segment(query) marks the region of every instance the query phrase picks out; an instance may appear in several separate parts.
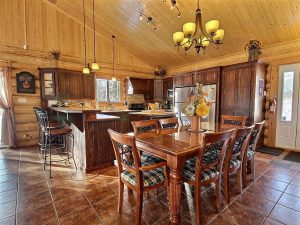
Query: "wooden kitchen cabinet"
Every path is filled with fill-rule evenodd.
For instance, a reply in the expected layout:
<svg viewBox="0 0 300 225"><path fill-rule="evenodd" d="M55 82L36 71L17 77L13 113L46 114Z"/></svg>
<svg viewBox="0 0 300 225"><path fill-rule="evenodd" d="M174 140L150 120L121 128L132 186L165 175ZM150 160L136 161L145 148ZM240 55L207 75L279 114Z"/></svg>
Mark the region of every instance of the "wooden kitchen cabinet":
<svg viewBox="0 0 300 225"><path fill-rule="evenodd" d="M63 99L95 99L95 80L94 75L83 75L82 72L70 70L54 68L47 68L45 69L40 69L41 91L41 98L45 100L56 99L60 98ZM45 79L49 79L51 73L54 78L52 83L53 89L53 93L49 95L49 85Z"/></svg>
<svg viewBox="0 0 300 225"><path fill-rule="evenodd" d="M83 98L86 99L95 99L95 78L94 74L89 74L91 75L83 75Z"/></svg>
<svg viewBox="0 0 300 225"><path fill-rule="evenodd" d="M220 67L213 67L215 68L211 68L198 71L194 73L193 80L193 84L199 83L206 84L219 83L220 81Z"/></svg>
<svg viewBox="0 0 300 225"><path fill-rule="evenodd" d="M130 80L133 90L133 94L143 94L146 101L153 101L154 99L154 83L153 79L148 79L134 78L130 78Z"/></svg>
<svg viewBox="0 0 300 225"><path fill-rule="evenodd" d="M161 79L155 79L154 82L154 100L156 101L158 100L162 100L163 98L163 80Z"/></svg>
<svg viewBox="0 0 300 225"><path fill-rule="evenodd" d="M220 115L244 115L248 117L247 124L249 125L258 122L262 121L264 118L264 103L265 105L264 89L267 64L259 62L249 62L223 67L221 71L221 100Z"/></svg>
<svg viewBox="0 0 300 225"><path fill-rule="evenodd" d="M168 90L173 90L173 78L171 77L167 78L166 77L163 81L163 99L171 99L168 96Z"/></svg>
<svg viewBox="0 0 300 225"><path fill-rule="evenodd" d="M187 73L178 75L175 75L173 79L173 83L174 87L189 86L193 84L193 73L191 72Z"/></svg>

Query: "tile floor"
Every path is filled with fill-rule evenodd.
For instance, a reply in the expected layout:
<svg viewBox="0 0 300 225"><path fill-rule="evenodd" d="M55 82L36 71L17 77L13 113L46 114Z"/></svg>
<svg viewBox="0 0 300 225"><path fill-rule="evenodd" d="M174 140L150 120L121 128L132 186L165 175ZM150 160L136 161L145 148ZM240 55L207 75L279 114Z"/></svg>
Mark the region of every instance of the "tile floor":
<svg viewBox="0 0 300 225"><path fill-rule="evenodd" d="M129 225L134 224L135 201L133 192L124 191L123 213L119 215L116 211L118 187L116 169L112 167L86 175L75 171L73 167L59 164L54 167L53 178L48 179L48 172L44 173L40 161L39 155L36 149L27 149L17 150L1 149L0 154L0 225L22 224L39 225L44 224L79 225L102 224L120 224ZM279 225L283 224L300 225L300 165L283 160L285 153L278 157L256 153L256 168L257 178L255 182L249 184L242 194L238 195L235 186L231 184L231 202L228 206L223 202L223 211L218 214L214 205L215 200L213 187L202 192L203 204L203 224L222 225ZM142 220L142 224L150 225L169 225L166 190L162 189L158 193L152 192L145 195ZM182 224L194 224L195 217L194 213L193 190L185 184L184 190L182 212Z"/></svg>

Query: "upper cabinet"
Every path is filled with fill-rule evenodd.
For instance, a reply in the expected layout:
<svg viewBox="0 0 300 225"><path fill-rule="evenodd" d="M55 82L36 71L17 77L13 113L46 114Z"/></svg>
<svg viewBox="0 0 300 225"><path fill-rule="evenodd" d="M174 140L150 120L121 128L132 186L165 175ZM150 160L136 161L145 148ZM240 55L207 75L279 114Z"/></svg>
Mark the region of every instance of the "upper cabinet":
<svg viewBox="0 0 300 225"><path fill-rule="evenodd" d="M163 99L165 100L167 99L168 100L173 98L169 96L171 95L167 93L170 91L172 92L173 90L173 78L171 77L167 78L166 77L163 81Z"/></svg>
<svg viewBox="0 0 300 225"><path fill-rule="evenodd" d="M178 75L175 75L173 79L173 83L174 87L185 86L191 86L193 83L193 73L191 72L189 73L182 74Z"/></svg>
<svg viewBox="0 0 300 225"><path fill-rule="evenodd" d="M161 79L155 79L154 82L154 99L155 101L162 100L163 100L163 80Z"/></svg>
<svg viewBox="0 0 300 225"><path fill-rule="evenodd" d="M76 71L60 69L40 69L41 91L41 97L46 100L59 98L66 99L95 99L95 79L94 75L84 75L80 72Z"/></svg>
<svg viewBox="0 0 300 225"><path fill-rule="evenodd" d="M211 68L198 71L194 73L193 80L193 84L199 83L206 84L219 83L220 81L220 67L213 67L215 68Z"/></svg>
<svg viewBox="0 0 300 225"><path fill-rule="evenodd" d="M131 78L130 78L127 82L130 82L133 90L133 94L143 94L146 101L153 101L154 99L154 80L152 79ZM128 93L129 92L125 93L128 94ZM128 84L127 85L128 87Z"/></svg>

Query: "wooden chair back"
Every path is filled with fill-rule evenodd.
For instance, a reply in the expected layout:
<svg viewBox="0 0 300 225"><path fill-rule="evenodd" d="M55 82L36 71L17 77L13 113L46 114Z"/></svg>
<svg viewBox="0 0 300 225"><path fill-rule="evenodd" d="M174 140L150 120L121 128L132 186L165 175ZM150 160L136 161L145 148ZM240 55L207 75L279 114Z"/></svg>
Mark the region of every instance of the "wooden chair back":
<svg viewBox="0 0 300 225"><path fill-rule="evenodd" d="M196 170L196 180L201 180L201 173L202 169L206 169L216 167L220 174L222 172L223 164L226 150L233 133L233 130L227 130L227 131L216 133L210 133L205 135L204 140L204 146L200 151L197 157ZM217 151L215 150L219 150L221 151L215 154L217 155L216 159L208 164L203 163L203 158L205 153L209 151Z"/></svg>
<svg viewBox="0 0 300 225"><path fill-rule="evenodd" d="M229 146L226 152L226 155L225 164L229 166L230 160L237 157L242 161L246 151L247 150L249 145L252 132L254 128L254 125L251 125L253 126L240 128L233 132L233 135L230 141Z"/></svg>
<svg viewBox="0 0 300 225"><path fill-rule="evenodd" d="M249 148L250 146L253 151L257 150L256 149L257 143L261 134L263 126L264 126L265 122L266 121L261 121L263 122L255 123L255 124L254 128L252 132L252 134L250 138Z"/></svg>
<svg viewBox="0 0 300 225"><path fill-rule="evenodd" d="M150 137L156 136L159 133L158 120L143 120L139 121L132 121L131 123L133 127L135 135L137 136Z"/></svg>
<svg viewBox="0 0 300 225"><path fill-rule="evenodd" d="M221 118L221 125L228 124L232 125L236 125L245 126L246 122L247 116L236 116L226 115L222 115Z"/></svg>
<svg viewBox="0 0 300 225"><path fill-rule="evenodd" d="M169 118L159 119L160 130L160 134L165 134L177 132L179 126L178 119L177 117L171 117L173 118Z"/></svg>
<svg viewBox="0 0 300 225"><path fill-rule="evenodd" d="M133 173L138 175L139 168L141 166L141 162L139 154L137 148L136 149L135 137L124 134L119 133L114 131L108 128L108 132L110 136L113 146L114 152L116 157L119 175L120 176L123 170L124 169L125 169Z"/></svg>

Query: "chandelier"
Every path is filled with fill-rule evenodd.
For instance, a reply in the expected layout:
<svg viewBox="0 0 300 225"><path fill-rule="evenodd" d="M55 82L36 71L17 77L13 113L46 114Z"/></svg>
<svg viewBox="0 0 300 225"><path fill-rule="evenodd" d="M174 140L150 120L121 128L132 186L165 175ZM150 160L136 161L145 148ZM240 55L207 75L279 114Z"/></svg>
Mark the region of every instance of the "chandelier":
<svg viewBox="0 0 300 225"><path fill-rule="evenodd" d="M181 46L187 52L193 45L198 55L201 49L205 55L205 50L207 46L211 43L218 45L222 44L222 42L224 35L224 30L219 28L219 20L212 20L206 23L205 26L206 33L204 33L201 14L202 14L199 4L199 0L198 1L197 8L196 12L195 23L191 22L185 23L183 26L183 32L175 32L173 35L173 40L176 47Z"/></svg>

